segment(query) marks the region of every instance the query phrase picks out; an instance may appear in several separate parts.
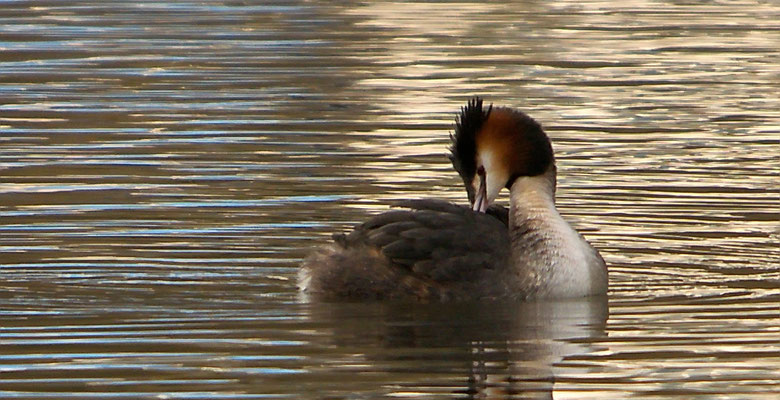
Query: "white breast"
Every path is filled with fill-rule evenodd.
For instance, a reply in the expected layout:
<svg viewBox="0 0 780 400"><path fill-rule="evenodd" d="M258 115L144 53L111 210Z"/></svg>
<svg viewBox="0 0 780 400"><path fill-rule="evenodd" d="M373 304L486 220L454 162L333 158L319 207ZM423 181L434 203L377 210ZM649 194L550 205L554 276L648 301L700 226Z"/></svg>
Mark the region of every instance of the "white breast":
<svg viewBox="0 0 780 400"><path fill-rule="evenodd" d="M589 295L606 293L607 285L606 268L598 252L563 219L555 207L550 182L542 176L518 178L511 188L510 237L512 245L512 264L520 283L520 290L528 292L530 297L559 298L580 297Z"/></svg>

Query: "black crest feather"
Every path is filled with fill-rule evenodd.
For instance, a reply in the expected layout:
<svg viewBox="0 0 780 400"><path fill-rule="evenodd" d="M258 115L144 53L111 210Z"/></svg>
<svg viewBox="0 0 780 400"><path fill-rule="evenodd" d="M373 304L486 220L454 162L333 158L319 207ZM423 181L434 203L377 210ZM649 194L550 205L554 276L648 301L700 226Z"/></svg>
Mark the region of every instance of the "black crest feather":
<svg viewBox="0 0 780 400"><path fill-rule="evenodd" d="M473 190L470 184L476 172L476 136L485 121L488 117L492 109L492 103L487 110L483 110L483 102L481 98L475 97L468 101L467 105L461 108L461 114L456 118L455 135L450 135L451 141L450 153L449 157L455 169L462 178L466 186L470 201L473 201Z"/></svg>

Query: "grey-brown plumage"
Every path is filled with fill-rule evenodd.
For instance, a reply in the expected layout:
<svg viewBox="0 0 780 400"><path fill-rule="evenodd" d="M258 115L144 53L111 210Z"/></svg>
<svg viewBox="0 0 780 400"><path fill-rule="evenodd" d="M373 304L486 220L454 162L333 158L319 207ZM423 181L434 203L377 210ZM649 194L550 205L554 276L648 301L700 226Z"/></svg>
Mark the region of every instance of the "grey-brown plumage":
<svg viewBox="0 0 780 400"><path fill-rule="evenodd" d="M493 297L500 297L493 283L506 273L509 254L509 237L506 223L507 209L492 206L486 214L476 213L469 208L437 200L409 200L394 205L405 208L380 214L359 225L349 234L334 235L334 243L318 250L305 260L301 274L308 293L318 298L335 299L408 299L441 301Z"/></svg>

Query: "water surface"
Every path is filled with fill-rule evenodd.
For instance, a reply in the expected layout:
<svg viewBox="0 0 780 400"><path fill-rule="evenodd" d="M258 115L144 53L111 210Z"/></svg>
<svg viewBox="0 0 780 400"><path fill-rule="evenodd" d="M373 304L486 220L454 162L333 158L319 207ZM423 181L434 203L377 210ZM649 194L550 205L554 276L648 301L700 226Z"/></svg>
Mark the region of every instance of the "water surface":
<svg viewBox="0 0 780 400"><path fill-rule="evenodd" d="M0 4L0 398L169 398L202 399L281 398L363 399L384 398L775 399L780 393L780 74L780 6L773 2L588 1L323 3L317 2L208 2L21 1ZM599 249L610 267L609 304L599 301L433 305L375 304L313 304L300 301L295 290L296 266L309 250L398 199L432 197L465 203L465 192L444 155L456 112L475 93L496 104L519 107L539 120L553 140L559 171L558 205L563 215Z"/></svg>

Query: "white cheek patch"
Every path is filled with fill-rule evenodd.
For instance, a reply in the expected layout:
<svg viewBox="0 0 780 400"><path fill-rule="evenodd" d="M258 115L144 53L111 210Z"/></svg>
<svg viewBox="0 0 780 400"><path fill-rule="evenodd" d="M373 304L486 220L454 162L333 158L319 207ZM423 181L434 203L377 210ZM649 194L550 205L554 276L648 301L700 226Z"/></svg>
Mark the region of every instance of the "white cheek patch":
<svg viewBox="0 0 780 400"><path fill-rule="evenodd" d="M495 173L487 175L487 195L488 203L491 204L494 202L502 188L506 185L507 178L503 176L499 176Z"/></svg>
<svg viewBox="0 0 780 400"><path fill-rule="evenodd" d="M485 170L487 178L487 196L488 204L492 204L497 197L502 188L505 186L509 177L507 171L506 166L500 163L494 152L487 150L479 154L478 158Z"/></svg>

